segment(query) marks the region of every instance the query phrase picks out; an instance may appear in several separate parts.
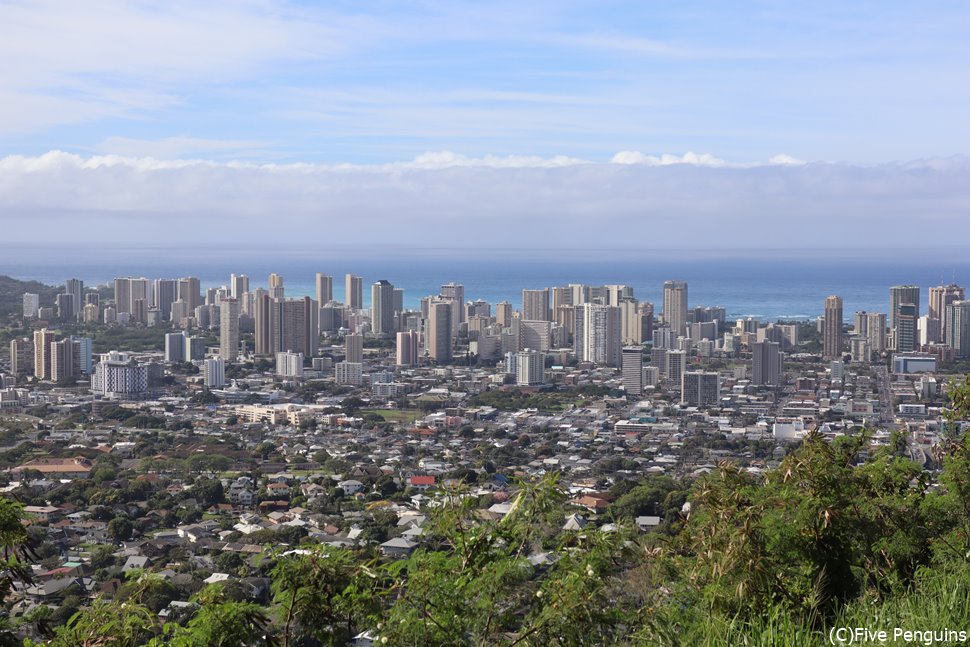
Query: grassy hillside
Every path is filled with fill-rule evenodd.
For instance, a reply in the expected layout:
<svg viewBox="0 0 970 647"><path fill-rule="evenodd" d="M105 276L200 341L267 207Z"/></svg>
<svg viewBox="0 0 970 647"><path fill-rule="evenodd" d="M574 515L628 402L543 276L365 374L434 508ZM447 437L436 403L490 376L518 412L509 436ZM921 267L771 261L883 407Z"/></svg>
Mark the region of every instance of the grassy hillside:
<svg viewBox="0 0 970 647"><path fill-rule="evenodd" d="M11 316L18 317L22 314L22 298L24 293L35 293L40 295L40 306L53 306L55 295L63 291L63 286L48 286L36 281L22 281L0 274L0 320L5 320Z"/></svg>

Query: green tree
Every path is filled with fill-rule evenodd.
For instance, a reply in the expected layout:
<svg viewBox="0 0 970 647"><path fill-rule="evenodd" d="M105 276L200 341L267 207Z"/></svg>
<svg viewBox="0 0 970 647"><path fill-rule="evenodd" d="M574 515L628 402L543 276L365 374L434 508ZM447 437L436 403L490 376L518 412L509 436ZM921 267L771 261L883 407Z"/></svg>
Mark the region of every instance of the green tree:
<svg viewBox="0 0 970 647"><path fill-rule="evenodd" d="M134 525L128 517L119 516L114 518L108 523L107 528L108 535L117 542L130 540L134 531Z"/></svg>

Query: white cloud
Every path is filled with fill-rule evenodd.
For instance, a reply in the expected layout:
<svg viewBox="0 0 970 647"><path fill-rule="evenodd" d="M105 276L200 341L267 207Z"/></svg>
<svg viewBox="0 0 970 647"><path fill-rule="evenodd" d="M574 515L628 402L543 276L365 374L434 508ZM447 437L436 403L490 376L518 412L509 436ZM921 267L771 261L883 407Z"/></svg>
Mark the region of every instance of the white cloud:
<svg viewBox="0 0 970 647"><path fill-rule="evenodd" d="M472 158L452 153L428 153L409 162L381 165L266 164L130 157L115 155L82 156L55 151L39 156L0 157L0 227L8 244L37 242L38 223L43 228L45 244L74 244L241 245L279 244L323 251L338 246L375 244L460 247L590 248L687 246L715 248L861 245L909 245L913 222L924 221L947 231L950 241L970 237L966 211L970 198L970 159L964 157L867 166L828 163L732 165L704 155L675 156L678 162L622 163L519 156ZM619 159L640 160L627 153Z"/></svg>
<svg viewBox="0 0 970 647"><path fill-rule="evenodd" d="M787 154L779 154L771 157L768 163L778 165L800 165L806 163Z"/></svg>
<svg viewBox="0 0 970 647"><path fill-rule="evenodd" d="M155 5L108 0L96 3L81 3L62 0L19 1L0 3L0 24L5 25L0 43L0 58L11 63L0 67L0 136L42 131L58 125L73 124L104 118L133 117L175 105L198 84L226 84L260 75L273 63L328 59L351 48L357 19L333 15L317 10L311 15L295 7L271 1L198 3L178 0Z"/></svg>
<svg viewBox="0 0 970 647"><path fill-rule="evenodd" d="M692 152L688 152L680 156L668 154L657 156L644 154L639 151L622 151L617 153L611 158L611 162L615 164L658 166L664 166L676 164L685 164L718 167L727 166L728 162L708 154L696 154Z"/></svg>

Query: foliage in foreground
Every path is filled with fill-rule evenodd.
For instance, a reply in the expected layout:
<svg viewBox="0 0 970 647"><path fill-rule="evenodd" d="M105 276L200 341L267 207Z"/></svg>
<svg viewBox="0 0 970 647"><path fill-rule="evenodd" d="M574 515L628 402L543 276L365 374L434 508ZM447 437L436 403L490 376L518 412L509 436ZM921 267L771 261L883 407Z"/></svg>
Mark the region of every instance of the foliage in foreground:
<svg viewBox="0 0 970 647"><path fill-rule="evenodd" d="M941 451L942 470L935 481L905 455L903 437L895 436L887 446L872 451L866 434L830 442L811 435L775 469L757 476L727 464L692 484L686 497L690 505L679 513L681 494L648 484L627 492L664 494L664 531L640 535L623 515L611 529L561 530L568 504L555 476L520 485L507 515L497 522L480 517L474 499L454 491L426 527L422 546L407 559L387 562L370 553L308 544L272 555L267 567L272 580L272 602L268 608L234 595L220 584L203 588L185 615L162 625L146 603L155 585L152 574L136 574L126 600L98 600L55 631L49 643L56 646L139 645L343 645L365 629L392 645L578 645L591 644L731 645L818 645L834 626L937 628L970 626L970 436L953 433ZM12 598L13 583L28 575L26 541L18 505L5 500L0 506L0 540L6 548L1 582ZM627 505L632 496L613 509L622 515L640 508ZM8 624L5 644L22 644Z"/></svg>

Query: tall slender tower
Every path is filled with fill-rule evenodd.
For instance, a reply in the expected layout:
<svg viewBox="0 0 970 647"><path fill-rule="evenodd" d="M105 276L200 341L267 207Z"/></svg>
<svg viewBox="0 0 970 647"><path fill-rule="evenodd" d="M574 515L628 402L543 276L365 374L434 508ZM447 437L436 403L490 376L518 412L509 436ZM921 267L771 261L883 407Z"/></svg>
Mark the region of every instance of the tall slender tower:
<svg viewBox="0 0 970 647"><path fill-rule="evenodd" d="M54 334L45 328L34 332L34 375L39 379L43 380L50 379L51 373L51 351L50 346L54 339Z"/></svg>
<svg viewBox="0 0 970 647"><path fill-rule="evenodd" d="M382 279L372 285L371 308L372 329L375 334L382 335L391 335L394 331L394 286L386 280Z"/></svg>
<svg viewBox="0 0 970 647"><path fill-rule="evenodd" d="M954 284L946 285L929 288L928 307L928 311L930 318L938 320L941 337L942 340L947 327L948 306L957 301L961 301L965 299L965 291L963 287Z"/></svg>
<svg viewBox="0 0 970 647"><path fill-rule="evenodd" d="M441 286L440 295L457 303L458 307L456 311L453 307L453 315L457 315L457 320L452 323L452 328L457 330L458 324L465 321L465 314L464 310L465 300L465 292L464 285L452 282Z"/></svg>
<svg viewBox="0 0 970 647"><path fill-rule="evenodd" d="M76 319L80 319L84 303L83 301L84 285L83 280L77 279L68 279L65 283L65 293L73 295L73 301L74 315Z"/></svg>
<svg viewBox="0 0 970 647"><path fill-rule="evenodd" d="M621 313L619 307L588 303L576 307L576 330L574 340L574 345L578 359L612 367L620 367L622 362L621 325Z"/></svg>
<svg viewBox="0 0 970 647"><path fill-rule="evenodd" d="M825 302L823 336L823 358L836 359L841 357L843 316L843 303L841 297L832 295L826 298Z"/></svg>
<svg viewBox="0 0 970 647"><path fill-rule="evenodd" d="M352 310L359 310L363 308L363 281L362 277L347 273L345 277L345 305Z"/></svg>
<svg viewBox="0 0 970 647"><path fill-rule="evenodd" d="M321 307L333 300L333 277L318 272L315 279L316 291L316 300Z"/></svg>
<svg viewBox="0 0 970 647"><path fill-rule="evenodd" d="M669 324L675 337L684 334L687 320L688 298L688 284L684 281L673 280L664 282L663 293L664 303L663 314L665 323Z"/></svg>
<svg viewBox="0 0 970 647"><path fill-rule="evenodd" d="M220 312L220 346L219 357L228 362L235 361L239 353L240 338L239 333L239 301L233 298L229 298L222 301L219 306Z"/></svg>
<svg viewBox="0 0 970 647"><path fill-rule="evenodd" d="M889 319L888 323L890 330L894 331L896 327L896 319L900 305L905 304L911 304L915 306L917 319L919 317L920 307L920 287L913 285L903 285L890 287L890 304Z"/></svg>
<svg viewBox="0 0 970 647"><path fill-rule="evenodd" d="M271 273L268 278L269 295L274 299L281 299L285 298L284 277L276 273Z"/></svg>
<svg viewBox="0 0 970 647"><path fill-rule="evenodd" d="M431 358L439 364L450 364L452 359L451 328L452 305L450 300L434 300L429 305L429 312L425 327L425 346Z"/></svg>
<svg viewBox="0 0 970 647"><path fill-rule="evenodd" d="M409 367L417 365L418 361L419 346L418 341L419 337L417 331L409 330L410 331L398 332L396 336L396 365L403 367Z"/></svg>
<svg viewBox="0 0 970 647"><path fill-rule="evenodd" d="M243 294L249 292L249 277L246 275L231 274L230 281L230 291L231 297L240 300Z"/></svg>

